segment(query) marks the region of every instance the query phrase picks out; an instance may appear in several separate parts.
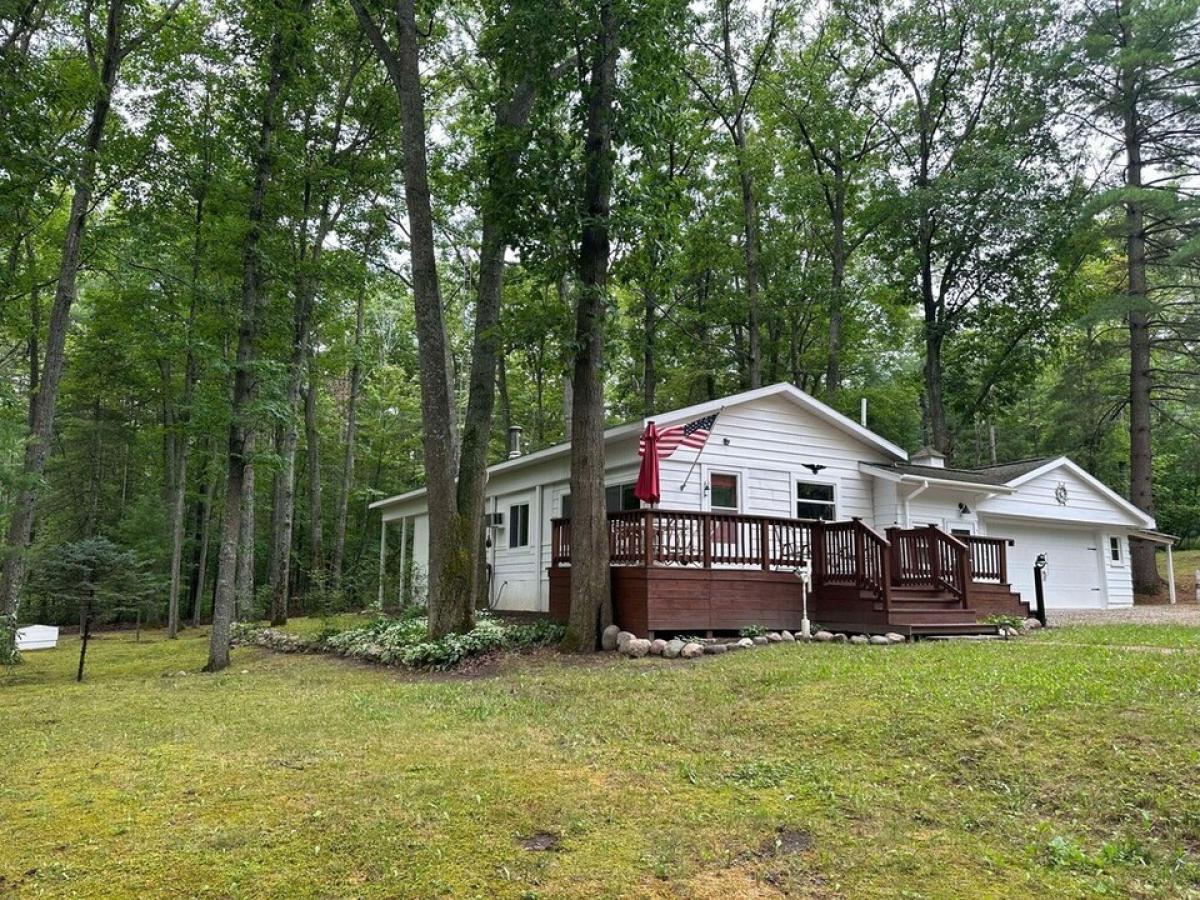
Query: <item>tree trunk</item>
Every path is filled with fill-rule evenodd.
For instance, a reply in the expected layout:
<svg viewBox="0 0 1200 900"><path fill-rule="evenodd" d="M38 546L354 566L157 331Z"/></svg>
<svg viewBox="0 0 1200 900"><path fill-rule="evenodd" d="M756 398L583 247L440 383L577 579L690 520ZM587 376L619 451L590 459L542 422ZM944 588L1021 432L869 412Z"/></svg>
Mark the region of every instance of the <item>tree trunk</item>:
<svg viewBox="0 0 1200 900"><path fill-rule="evenodd" d="M76 167L73 194L68 218L55 294L48 327L45 360L36 394L32 398L30 433L27 440L21 476L21 487L11 511L6 536L3 569L0 573L0 616L16 618L25 579L27 558L38 496L38 488L51 444L58 393L65 360L65 343L70 324L71 309L77 293L77 282L88 216L91 208L103 134L117 83L122 54L120 42L126 0L109 0L99 84L93 101L81 155Z"/></svg>
<svg viewBox="0 0 1200 900"><path fill-rule="evenodd" d="M647 418L655 414L656 390L657 385L656 354L657 300L654 290L648 287L643 290L643 413Z"/></svg>
<svg viewBox="0 0 1200 900"><path fill-rule="evenodd" d="M943 327L940 305L937 301L933 270L932 223L930 213L924 209L919 218L918 231L919 253L921 270L920 279L924 325L925 359L924 370L926 416L930 441L935 449L945 454L951 453L951 440L944 404L942 363Z"/></svg>
<svg viewBox="0 0 1200 900"><path fill-rule="evenodd" d="M361 352L364 329L364 317L366 292L365 287L357 296L353 356L349 379L349 392L344 433L343 462L336 517L333 553L330 569L333 589L340 589L344 575L345 547L349 500L353 487L357 426L357 408L362 378Z"/></svg>
<svg viewBox="0 0 1200 900"><path fill-rule="evenodd" d="M256 392L252 369L256 356L261 313L262 247L267 187L275 167L273 143L283 90L292 67L284 31L299 27L300 23L286 15L281 16L274 33L268 63L268 83L262 111L255 163L255 173L243 246L242 294L229 436L224 515L222 530L207 671L220 671L229 665L230 630L234 612L238 547L241 534L242 501L252 445L251 405ZM310 0L301 0L300 11L306 19Z"/></svg>
<svg viewBox="0 0 1200 900"><path fill-rule="evenodd" d="M831 290L828 309L827 361L825 378L827 399L831 402L835 402L841 387L841 371L842 333L844 318L844 300L843 291L846 263L845 218L845 186L839 177L831 206L832 221L831 262Z"/></svg>
<svg viewBox="0 0 1200 900"><path fill-rule="evenodd" d="M271 594L270 618L272 625L279 626L287 623L290 580L290 565L293 534L295 498L295 470L299 428L298 423L304 379L305 363L308 357L312 288L308 278L301 276L296 291L293 316L293 333L286 402L288 418L276 431L276 453L279 459L279 467L273 479L272 534L268 578Z"/></svg>
<svg viewBox="0 0 1200 900"><path fill-rule="evenodd" d="M323 539L323 514L319 436L316 414L317 385L313 362L310 355L308 370L308 380L305 404L305 421L309 498L310 585L315 584L319 594L323 594L325 587L325 555Z"/></svg>
<svg viewBox="0 0 1200 900"><path fill-rule="evenodd" d="M234 619L240 619L253 609L255 593L255 554L256 550L255 535L255 504L256 500L253 458L255 434L250 432L247 443L248 460L244 472L240 522L239 526L235 582Z"/></svg>
<svg viewBox="0 0 1200 900"><path fill-rule="evenodd" d="M1128 315L1130 356L1130 501L1147 515L1154 516L1151 427L1151 395L1153 386L1148 295L1145 216L1141 201L1136 197L1126 202L1125 217L1129 311ZM1137 96L1139 86L1133 64L1127 64L1121 72L1121 87L1126 105L1124 117L1124 141L1127 160L1126 186L1137 191L1142 188L1142 133ZM1160 585L1154 544L1133 539L1130 543L1133 589L1138 593L1156 593ZM1132 41L1128 20L1121 19L1123 44L1128 47Z"/></svg>
<svg viewBox="0 0 1200 900"><path fill-rule="evenodd" d="M570 611L564 649L575 652L592 652L596 649L598 630L612 622L612 612L609 585L609 543L604 481L605 469L603 371L603 346L610 239L608 230L613 170L611 135L617 56L617 30L611 0L602 0L592 52L590 77L586 92L586 133L584 149L584 218L579 257L580 290L576 308L571 458L572 536L573 560L571 571Z"/></svg>
<svg viewBox="0 0 1200 900"><path fill-rule="evenodd" d="M216 489L216 476L210 476L205 479L202 499L197 503L195 533L196 542L193 558L193 569L189 591L189 599L191 610L191 627L195 628L199 626L207 575L210 540L212 507ZM211 470L212 462L210 457L207 465Z"/></svg>

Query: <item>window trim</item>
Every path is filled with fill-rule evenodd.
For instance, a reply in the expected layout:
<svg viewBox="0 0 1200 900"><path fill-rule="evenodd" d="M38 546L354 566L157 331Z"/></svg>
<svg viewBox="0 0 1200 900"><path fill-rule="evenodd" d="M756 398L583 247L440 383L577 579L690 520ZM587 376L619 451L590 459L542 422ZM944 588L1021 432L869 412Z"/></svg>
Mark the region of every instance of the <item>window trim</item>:
<svg viewBox="0 0 1200 900"><path fill-rule="evenodd" d="M741 514L743 506L743 477L741 471L718 469L711 469L706 474L707 502L708 511L729 514ZM714 476L728 476L735 480L736 503L735 507L715 507L713 503L713 497L712 480Z"/></svg>
<svg viewBox="0 0 1200 900"><path fill-rule="evenodd" d="M508 534L507 549L512 550L526 549L531 546L529 534L529 522L531 503L528 501L508 504L508 519L507 528ZM523 543L513 543L522 537L518 524L517 510L524 509L521 523L524 527Z"/></svg>
<svg viewBox="0 0 1200 900"><path fill-rule="evenodd" d="M1106 559L1108 566L1115 568L1123 567L1125 563L1125 542L1121 535L1107 534ZM1113 556L1115 550L1117 556Z"/></svg>
<svg viewBox="0 0 1200 900"><path fill-rule="evenodd" d="M798 519L803 518L798 515L798 505L801 501L797 494L797 489L800 484L815 485L829 487L833 490L833 498L831 502L819 501L802 501L827 506L832 510L832 518L826 521L838 521L840 517L840 507L841 501L840 480L833 478L826 478L805 473L799 473L793 472L791 478L790 515Z"/></svg>

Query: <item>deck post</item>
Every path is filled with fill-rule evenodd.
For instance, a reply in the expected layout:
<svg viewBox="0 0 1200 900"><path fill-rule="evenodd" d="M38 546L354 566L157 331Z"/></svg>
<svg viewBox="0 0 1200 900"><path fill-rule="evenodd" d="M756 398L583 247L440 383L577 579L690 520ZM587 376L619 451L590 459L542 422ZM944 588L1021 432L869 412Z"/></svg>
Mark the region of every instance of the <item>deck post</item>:
<svg viewBox="0 0 1200 900"><path fill-rule="evenodd" d="M892 586L893 546L890 541L891 534L889 529L889 545L882 550L881 557L882 570L881 575L881 600L883 609L884 623L890 625L890 605Z"/></svg>
<svg viewBox="0 0 1200 900"><path fill-rule="evenodd" d="M769 522L764 518L759 521L759 536L761 563L761 569L765 571L770 569L770 553Z"/></svg>
<svg viewBox="0 0 1200 900"><path fill-rule="evenodd" d="M701 529L702 563L704 569L710 569L712 566L712 548L711 544L712 536L712 520L702 515L699 520L699 524Z"/></svg>
<svg viewBox="0 0 1200 900"><path fill-rule="evenodd" d="M865 553L863 528L860 517L854 517L854 542L855 564L856 569L855 576L856 587L862 589L865 585Z"/></svg>
<svg viewBox="0 0 1200 900"><path fill-rule="evenodd" d="M654 511L649 508L643 512L644 565L648 568L653 566L655 557L653 519Z"/></svg>
<svg viewBox="0 0 1200 900"><path fill-rule="evenodd" d="M938 530L936 525L930 524L927 531L929 544L930 574L933 588L936 592L941 576L940 546L938 540Z"/></svg>
<svg viewBox="0 0 1200 900"><path fill-rule="evenodd" d="M813 587L820 587L824 581L824 521L812 524L810 535L810 553L812 560L812 571Z"/></svg>

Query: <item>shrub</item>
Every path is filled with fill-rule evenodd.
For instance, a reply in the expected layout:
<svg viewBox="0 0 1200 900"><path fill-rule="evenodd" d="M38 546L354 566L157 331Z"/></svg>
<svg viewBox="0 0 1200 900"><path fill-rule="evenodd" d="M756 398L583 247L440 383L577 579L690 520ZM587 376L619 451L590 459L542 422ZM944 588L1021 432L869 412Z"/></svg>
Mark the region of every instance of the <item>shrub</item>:
<svg viewBox="0 0 1200 900"><path fill-rule="evenodd" d="M481 616L470 633L449 635L434 642L427 639L427 621L422 618L380 619L366 626L346 631L323 639L320 648L347 656L417 669L436 670L451 669L468 659L496 650L516 650L554 643L562 639L564 627L550 623L514 624L489 616Z"/></svg>

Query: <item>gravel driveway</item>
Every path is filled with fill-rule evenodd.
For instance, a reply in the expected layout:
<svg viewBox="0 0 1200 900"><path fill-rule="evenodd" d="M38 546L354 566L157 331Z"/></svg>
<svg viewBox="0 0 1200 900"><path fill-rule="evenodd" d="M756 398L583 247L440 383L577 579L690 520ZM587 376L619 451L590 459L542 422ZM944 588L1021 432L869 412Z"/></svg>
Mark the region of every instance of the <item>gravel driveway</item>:
<svg viewBox="0 0 1200 900"><path fill-rule="evenodd" d="M1129 608L1102 610L1048 611L1048 620L1050 625L1086 624L1154 624L1200 626L1200 605L1193 603L1180 603L1174 606L1168 605L1140 605Z"/></svg>

